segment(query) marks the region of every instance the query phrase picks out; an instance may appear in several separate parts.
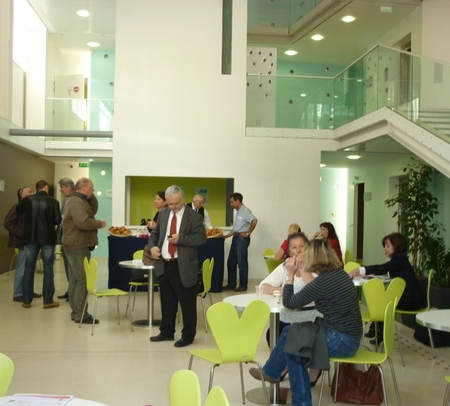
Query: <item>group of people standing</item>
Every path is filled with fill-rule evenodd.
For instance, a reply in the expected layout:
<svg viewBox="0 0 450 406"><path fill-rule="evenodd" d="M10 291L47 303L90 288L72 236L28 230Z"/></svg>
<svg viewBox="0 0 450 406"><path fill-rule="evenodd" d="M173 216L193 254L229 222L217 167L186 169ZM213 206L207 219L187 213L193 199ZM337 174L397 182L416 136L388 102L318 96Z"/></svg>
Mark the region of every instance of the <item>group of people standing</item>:
<svg viewBox="0 0 450 406"><path fill-rule="evenodd" d="M19 250L18 261L15 272L13 300L21 303L24 308L30 308L33 298L43 297L43 308L47 309L59 307L59 302L54 301L55 288L53 266L56 245L60 237L62 244L62 250L68 282L68 293L59 297L69 299L71 310L71 319L80 322L87 294L86 281L83 262L85 257L90 258L90 253L98 243L97 236L97 230L106 226L105 221L95 219L98 203L94 195L94 186L91 180L87 178L80 178L75 184L70 178L64 178L59 181L60 190L64 197L61 211L59 203L55 198L49 195L50 186L45 180L41 180L36 183L36 190L34 194L30 187L23 187L18 190L18 203L11 208L6 217L4 224L9 233L9 242L8 246ZM40 253L42 259L44 276L43 281L42 295L34 292L34 279L37 260ZM82 323L93 323L92 317L87 311Z"/></svg>

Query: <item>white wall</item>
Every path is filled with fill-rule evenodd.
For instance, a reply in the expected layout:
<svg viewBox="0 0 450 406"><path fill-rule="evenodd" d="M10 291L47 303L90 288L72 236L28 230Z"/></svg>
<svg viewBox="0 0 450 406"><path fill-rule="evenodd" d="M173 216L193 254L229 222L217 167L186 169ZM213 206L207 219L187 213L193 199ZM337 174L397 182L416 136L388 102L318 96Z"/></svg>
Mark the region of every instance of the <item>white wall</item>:
<svg viewBox="0 0 450 406"><path fill-rule="evenodd" d="M334 149L331 141L253 138L245 136L246 52L246 1L234 1L233 15L232 75L221 75L221 1L195 0L187 2L172 0L158 2L117 0L117 35L113 187L113 224L125 223L125 176L170 176L235 178L235 190L244 194L244 202L253 212L259 220L250 248L250 278L264 278L267 272L262 256L263 250L268 247L277 248L285 237L287 226L293 221L298 221L307 230L315 230L319 222L319 199L320 149ZM148 38L144 45L141 38Z"/></svg>

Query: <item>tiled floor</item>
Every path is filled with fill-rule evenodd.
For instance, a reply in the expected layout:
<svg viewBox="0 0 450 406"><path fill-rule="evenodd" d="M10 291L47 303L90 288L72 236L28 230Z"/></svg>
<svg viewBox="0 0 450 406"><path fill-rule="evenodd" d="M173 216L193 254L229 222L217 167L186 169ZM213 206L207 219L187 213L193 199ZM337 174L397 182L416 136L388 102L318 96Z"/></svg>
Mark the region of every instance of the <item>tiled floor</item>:
<svg viewBox="0 0 450 406"><path fill-rule="evenodd" d="M83 325L80 330L77 324L70 321L69 303L61 300L61 307L53 309L43 309L41 299L35 300L30 309L23 309L20 304L12 301L13 275L2 274L0 278L0 305L1 309L0 352L6 353L15 362L15 374L8 393L29 392L67 394L100 402L110 406L169 406L169 379L175 371L187 368L189 359L188 349L214 346L210 332L205 334L200 302L198 305L199 316L197 338L191 347L176 349L172 342L150 343L149 336L158 333L158 328L135 328L132 334L127 320L122 318L121 325L117 325L115 299L101 299L99 303L98 316L100 323L91 337L89 325ZM413 340L411 329L401 326L401 334L405 353L406 367L401 366L399 351L395 348L392 355L403 405L425 406L442 404L445 388L444 375L450 375L450 348L437 348L437 359L431 360L430 349ZM217 368L215 383L222 386L227 394L231 405L241 405L238 365L225 365ZM202 388L202 400L206 395L210 364L195 359L193 369L199 376ZM67 287L61 261L55 261L55 283L58 295L64 293ZM146 318L146 293L138 293L134 318ZM388 365L385 365L389 404L395 405L396 401ZM99 288L107 287L107 260L99 260L101 279ZM263 363L268 358L268 347L262 338L256 358ZM254 380L245 372L246 390L257 388L260 383ZM328 406L333 404L327 387L322 405ZM36 273L36 292L42 285L42 274ZM225 293L213 293L213 302L222 301ZM319 388L319 384L313 391L314 403L317 403ZM121 299L121 314L125 309L125 299ZM288 386L289 382L283 382L281 386ZM251 281L250 286L254 286L256 281Z"/></svg>

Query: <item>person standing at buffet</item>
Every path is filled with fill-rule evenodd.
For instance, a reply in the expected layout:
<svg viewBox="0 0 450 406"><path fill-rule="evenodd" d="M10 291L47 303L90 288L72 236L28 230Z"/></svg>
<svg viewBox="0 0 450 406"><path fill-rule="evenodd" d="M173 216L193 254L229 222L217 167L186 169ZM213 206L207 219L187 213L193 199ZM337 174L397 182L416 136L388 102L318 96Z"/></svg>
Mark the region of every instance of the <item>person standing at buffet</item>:
<svg viewBox="0 0 450 406"><path fill-rule="evenodd" d="M149 237L148 244L151 255L154 260L155 274L159 277L161 301L162 318L158 335L150 337L150 341L155 342L174 340L176 318L179 302L181 307L183 322L182 337L173 345L180 348L191 344L196 336L197 313L196 305L198 289L197 285L198 263L197 247L206 243L206 235L202 217L196 212L186 207L184 193L180 187L173 185L166 190L165 195L168 207L162 210L156 225Z"/></svg>
<svg viewBox="0 0 450 406"><path fill-rule="evenodd" d="M222 238L227 238L233 236L232 242L227 262L228 274L228 284L222 290L233 290L237 292L247 291L248 281L248 248L250 244L250 236L256 226L258 221L249 209L243 205L243 196L239 193L233 193L230 197L230 204L232 208L237 210L232 231ZM236 289L237 277L237 267L239 267L239 285Z"/></svg>
<svg viewBox="0 0 450 406"><path fill-rule="evenodd" d="M62 226L63 230L62 239L63 250L68 260L69 294L69 301L71 308L71 319L78 323L80 322L87 294L86 279L84 267L84 258L90 259L92 250L98 245L97 230L106 226L105 220L96 220L94 214L94 210L89 201L93 197L94 187L92 181L88 178L80 178L75 185L75 191L69 195L65 204L64 209ZM93 323L93 318L86 310L82 323L89 324ZM98 320L94 321L97 325Z"/></svg>
<svg viewBox="0 0 450 406"><path fill-rule="evenodd" d="M204 201L204 197L198 194L194 196L192 203L188 204L187 206L191 207L191 208L199 213L203 218L203 223L205 228L208 229L212 229L213 227L210 219L209 214L205 208L203 207Z"/></svg>
<svg viewBox="0 0 450 406"><path fill-rule="evenodd" d="M166 202L165 191L158 191L155 198L154 203L155 207L158 211L157 212L153 218L153 220L148 220L147 223L147 228L150 233L156 226L159 216L160 212L167 206Z"/></svg>

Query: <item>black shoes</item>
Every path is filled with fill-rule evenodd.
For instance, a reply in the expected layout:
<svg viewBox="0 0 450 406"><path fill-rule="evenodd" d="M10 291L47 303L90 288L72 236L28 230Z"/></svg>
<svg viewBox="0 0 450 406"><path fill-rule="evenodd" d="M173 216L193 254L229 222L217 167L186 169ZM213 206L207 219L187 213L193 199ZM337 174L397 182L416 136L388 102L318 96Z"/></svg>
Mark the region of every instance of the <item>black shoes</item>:
<svg viewBox="0 0 450 406"><path fill-rule="evenodd" d="M247 288L245 287L239 286L238 288L233 291L238 292L243 292L247 291Z"/></svg>
<svg viewBox="0 0 450 406"><path fill-rule="evenodd" d="M318 375L316 379L315 380L310 382L311 388L315 386L322 374L322 370L320 370Z"/></svg>
<svg viewBox="0 0 450 406"><path fill-rule="evenodd" d="M369 338L375 338L375 324L373 321L370 326L369 331L364 334L364 337Z"/></svg>
<svg viewBox="0 0 450 406"><path fill-rule="evenodd" d="M231 285L226 285L222 287L222 290L235 290L235 288L230 286Z"/></svg>
<svg viewBox="0 0 450 406"><path fill-rule="evenodd" d="M81 324L93 324L93 318L92 316L89 316L82 319ZM99 324L99 320L97 319L95 319L95 323L94 324ZM80 320L75 320L74 319L75 323L80 323Z"/></svg>
<svg viewBox="0 0 450 406"><path fill-rule="evenodd" d="M262 380L262 373L260 369L258 368L251 368L250 367L249 372L251 376L258 380ZM266 382L273 383L279 383L280 381L281 380L276 380L271 378L264 374L264 379Z"/></svg>
<svg viewBox="0 0 450 406"><path fill-rule="evenodd" d="M161 334L156 335L158 336L154 336L150 337L150 341L155 342L168 341L172 341L174 340L174 336L165 336Z"/></svg>
<svg viewBox="0 0 450 406"><path fill-rule="evenodd" d="M59 299L67 299L69 298L68 293L68 291L66 291L66 293L62 295L56 297Z"/></svg>
<svg viewBox="0 0 450 406"><path fill-rule="evenodd" d="M182 337L182 338L175 343L174 346L179 348L180 347L184 347L189 345L193 343L193 339L191 340L187 339Z"/></svg>

